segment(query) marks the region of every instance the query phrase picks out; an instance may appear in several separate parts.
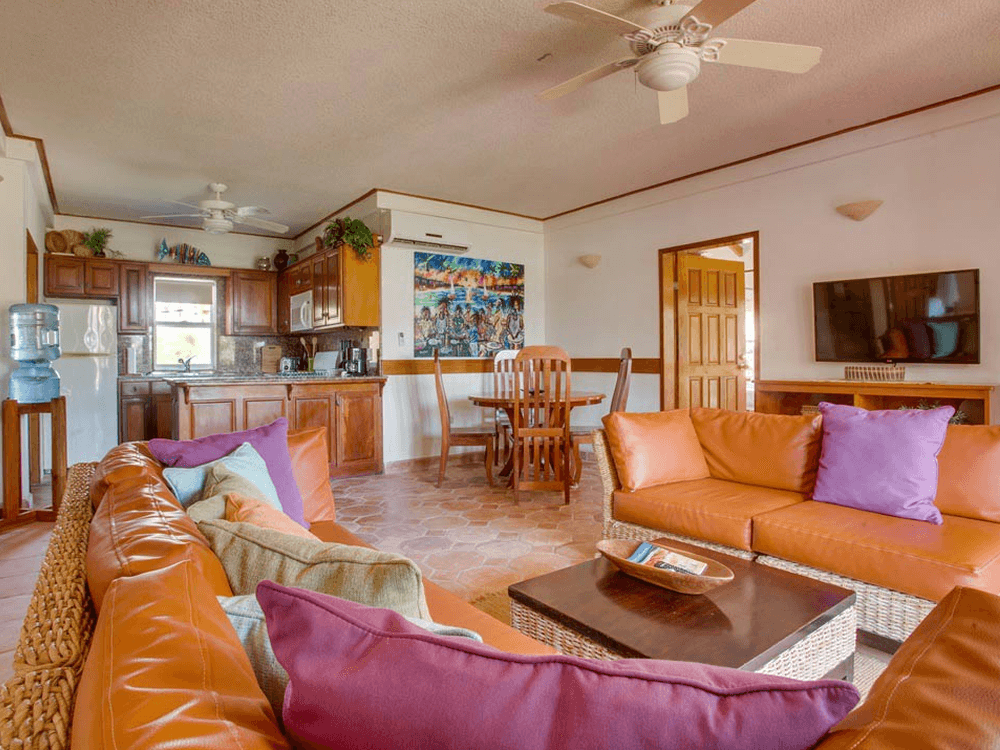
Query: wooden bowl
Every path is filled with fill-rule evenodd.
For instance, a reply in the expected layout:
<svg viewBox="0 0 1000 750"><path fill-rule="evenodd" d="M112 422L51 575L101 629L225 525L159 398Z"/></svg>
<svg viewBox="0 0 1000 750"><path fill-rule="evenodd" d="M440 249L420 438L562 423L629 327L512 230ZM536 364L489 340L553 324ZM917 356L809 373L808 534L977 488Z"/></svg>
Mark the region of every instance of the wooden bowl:
<svg viewBox="0 0 1000 750"><path fill-rule="evenodd" d="M622 572L646 582L682 594L703 594L723 584L733 580L734 574L729 568L716 560L673 547L661 542L652 542L658 546L684 556L706 563L708 566L703 574L699 575L683 573L631 562L627 559L639 545L638 541L614 539L606 539L597 543L597 550Z"/></svg>

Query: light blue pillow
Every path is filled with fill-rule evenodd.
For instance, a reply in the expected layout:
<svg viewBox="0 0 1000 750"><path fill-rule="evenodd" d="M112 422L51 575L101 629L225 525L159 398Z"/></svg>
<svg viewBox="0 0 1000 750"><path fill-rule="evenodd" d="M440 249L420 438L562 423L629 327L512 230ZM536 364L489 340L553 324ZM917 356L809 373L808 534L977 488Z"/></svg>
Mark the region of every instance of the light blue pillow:
<svg viewBox="0 0 1000 750"><path fill-rule="evenodd" d="M209 472L217 464L222 464L235 473L243 477L257 486L268 503L277 509L282 510L275 486L269 474L264 460L248 441L244 443L221 459L191 468L182 468L170 467L163 470L164 478L183 507L187 508L194 503L200 501Z"/></svg>

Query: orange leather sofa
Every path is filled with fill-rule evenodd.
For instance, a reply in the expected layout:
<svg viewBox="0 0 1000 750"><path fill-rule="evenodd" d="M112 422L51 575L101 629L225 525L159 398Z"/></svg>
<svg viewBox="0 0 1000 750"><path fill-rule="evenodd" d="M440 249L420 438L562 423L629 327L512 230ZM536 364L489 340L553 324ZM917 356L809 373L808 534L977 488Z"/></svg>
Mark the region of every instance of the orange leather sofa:
<svg viewBox="0 0 1000 750"><path fill-rule="evenodd" d="M607 537L646 539L669 536L851 588L858 593L859 629L895 641L903 641L941 598L958 585L1000 593L1000 427L950 426L939 459L939 484L936 502L945 519L941 526L809 500L817 472L822 440L821 417L774 415L694 408L689 411L710 478L659 484L630 492L623 489L603 430L595 447L604 485L604 530ZM653 434L632 436L652 448L650 461L658 452L677 460L674 450Z"/></svg>
<svg viewBox="0 0 1000 750"><path fill-rule="evenodd" d="M100 464L72 466L67 493L18 647L14 678L0 691L0 747L153 748L239 747L245 750L290 748L256 680L246 655L215 596L231 594L227 580L205 540L164 483L162 469L141 443L117 446ZM899 651L863 703L816 746L819 750L946 747L986 747L1000 732L1000 719L995 710L995 691L1000 678L1000 597L961 587L948 595ZM428 605L435 621L475 629L490 644L509 652L547 654L553 651L493 619L430 582L425 582ZM310 529L325 540L358 545L362 542L320 512ZM39 629L35 617L50 611L45 624L47 648L30 650L28 634ZM297 476L307 507L316 508L303 478ZM86 558L86 586L78 580ZM93 607L85 593L93 591Z"/></svg>

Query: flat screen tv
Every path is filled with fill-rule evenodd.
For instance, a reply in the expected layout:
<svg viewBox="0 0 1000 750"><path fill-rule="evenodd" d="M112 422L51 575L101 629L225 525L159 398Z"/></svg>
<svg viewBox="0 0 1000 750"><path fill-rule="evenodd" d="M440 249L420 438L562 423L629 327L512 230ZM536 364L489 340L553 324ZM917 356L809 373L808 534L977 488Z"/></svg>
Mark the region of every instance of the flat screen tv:
<svg viewBox="0 0 1000 750"><path fill-rule="evenodd" d="M816 361L831 362L874 362L980 364L979 273L978 269L813 283Z"/></svg>

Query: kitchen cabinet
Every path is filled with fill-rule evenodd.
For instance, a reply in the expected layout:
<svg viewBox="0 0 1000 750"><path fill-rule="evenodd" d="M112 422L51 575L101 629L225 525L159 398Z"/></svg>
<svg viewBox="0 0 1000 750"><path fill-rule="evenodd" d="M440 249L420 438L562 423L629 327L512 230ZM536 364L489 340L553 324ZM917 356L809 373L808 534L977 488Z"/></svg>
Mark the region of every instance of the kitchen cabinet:
<svg viewBox="0 0 1000 750"><path fill-rule="evenodd" d="M278 275L277 288L277 329L279 334L286 334L290 333L290 306L291 288L293 279L288 273L283 273Z"/></svg>
<svg viewBox="0 0 1000 750"><path fill-rule="evenodd" d="M227 315L227 335L261 335L276 334L278 330L277 301L277 274L267 271L243 270L233 270L230 275L226 293Z"/></svg>
<svg viewBox="0 0 1000 750"><path fill-rule="evenodd" d="M113 261L104 259L87 259L84 264L85 272L85 295L89 297L109 298L117 298L119 294L119 264Z"/></svg>
<svg viewBox="0 0 1000 750"><path fill-rule="evenodd" d="M146 333L148 325L148 276L146 263L121 263L119 274L119 295L118 312L119 318L118 329L119 333Z"/></svg>
<svg viewBox="0 0 1000 750"><path fill-rule="evenodd" d="M311 288L313 293L313 309L312 329L321 329L345 326L360 327L378 327L380 323L380 247L372 248L372 258L363 261L350 246L325 249L318 243L316 253L300 263L288 268L283 275L288 278L289 294L293 295Z"/></svg>
<svg viewBox="0 0 1000 750"><path fill-rule="evenodd" d="M119 442L143 441L155 438L171 438L173 431L173 414L172 393L169 383L164 380L130 380L124 379L119 381Z"/></svg>
<svg viewBox="0 0 1000 750"><path fill-rule="evenodd" d="M85 259L72 256L66 256L47 254L45 258L45 271L44 288L46 297L79 297L85 295Z"/></svg>
<svg viewBox="0 0 1000 750"><path fill-rule="evenodd" d="M385 378L337 379L303 382L245 381L220 382L178 381L174 383L173 417L177 439L192 439L216 433L242 430L266 424L281 416L288 417L291 430L326 427L329 446L328 460L330 476L346 476L376 473L383 471L382 420L382 390Z"/></svg>

